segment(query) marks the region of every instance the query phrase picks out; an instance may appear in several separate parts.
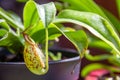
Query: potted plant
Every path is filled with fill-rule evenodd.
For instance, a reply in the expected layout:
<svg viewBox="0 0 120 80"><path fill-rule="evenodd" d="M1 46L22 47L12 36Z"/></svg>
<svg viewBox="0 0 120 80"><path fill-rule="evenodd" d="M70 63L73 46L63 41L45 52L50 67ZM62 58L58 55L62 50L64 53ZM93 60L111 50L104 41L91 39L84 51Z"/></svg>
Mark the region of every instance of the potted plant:
<svg viewBox="0 0 120 80"><path fill-rule="evenodd" d="M120 72L119 63L120 62L119 59L119 52L114 52L115 48L109 46L112 46L112 44L110 44L109 45L105 43L101 40L95 37L96 36L91 36L90 32L89 34L88 32L89 38L89 47L92 47L96 49L96 48L104 50L106 54L101 53L101 51L99 52L94 52L93 56L92 54L91 56L92 52L90 50L90 52L85 54L85 57L90 61L95 63L84 66L82 72L81 71L82 77L88 76L85 79L85 80L89 80L91 77L91 79L100 80L98 79L102 80L104 79L106 80L110 78L111 79L119 80L119 76L118 78ZM115 30L115 32L112 28L111 31L113 32L112 36L110 32L108 35L109 36L105 38L108 39L114 35L116 35L116 31L117 33L118 38L117 43L115 43L111 41L115 41L112 39L110 41L109 39L110 43L112 42L113 44L117 49L117 44L118 46L118 50L120 50L119 48L120 46L119 41L120 41L119 37L120 29L120 21L111 13L91 0L80 0L82 1L76 0L60 0L67 4L67 8L65 5L65 8L73 9L74 10L90 12L96 13L100 15L106 19L106 20L112 24L112 26ZM120 0L116 0L114 2L116 1L116 5L118 8L118 13L119 15L120 5L119 7L120 3L119 1L120 1ZM101 31L100 34L102 31L103 35L104 35L103 31L104 32L107 34L106 30L101 27L102 28L97 28L102 30ZM110 26L108 29L110 30ZM100 62L101 60L102 62L102 63ZM110 2L112 2L111 0ZM98 26L97 24L96 26ZM95 56L96 55L98 56Z"/></svg>
<svg viewBox="0 0 120 80"><path fill-rule="evenodd" d="M61 50L49 50L51 51L50 53L48 49L49 45L49 41L55 40L62 35L64 35L76 48L81 57L83 57L83 53L86 51L88 43L87 42L87 38L85 33L81 30L76 30L62 26L58 23L55 23L56 19L56 9L54 3L49 3L41 5L40 5L35 2L31 0L29 0L25 5L23 13L23 24L20 18L15 14L13 13L9 13L1 8L0 9L0 38L0 44L2 51L1 53L2 56L1 58L5 58L6 59L3 59L7 61L1 62L0 63L1 70L0 76L0 80L10 80L8 79L17 80L33 80L33 79L37 80L41 79L42 80L71 80L78 79L79 75L80 64L80 60L79 56L76 52L69 50L65 51ZM56 57L55 55L51 54L51 52L55 53L60 52L65 54L61 55L66 59L54 61L49 61L48 54L49 52L49 56L53 56L52 58ZM12 55L5 52L7 49ZM25 63L21 62L24 56L24 58ZM21 61L15 61L17 60L15 59L19 60ZM0 60L2 61L4 60L2 59ZM4 54L2 54L2 53L6 53ZM4 57L6 57L7 54L7 58ZM60 55L56 56L59 57L59 56ZM41 48L38 47L40 46Z"/></svg>
<svg viewBox="0 0 120 80"><path fill-rule="evenodd" d="M80 30L77 31L69 28L63 27L64 26L59 23L64 23L69 22L77 24L82 26L87 29L93 34L97 37L99 38L109 45L113 51L114 56L119 55L120 51L119 52L120 45L119 38L116 32L110 22L106 19L94 13L88 12L79 11L73 10L62 10L55 18L56 11L55 7L53 3L43 4L45 5L40 5L31 0L27 2L24 8L23 18L24 26L19 23L21 22L15 22L17 21L16 18L10 18L6 12L1 9L0 14L1 19L2 17L1 24L3 29L0 31L2 32L1 45L4 46L3 44L7 43L5 44L8 46L9 50L13 52L18 49L18 46L11 46L11 44L9 43L14 42L16 44L15 42L18 41L19 43L19 45L25 46L24 53L25 51L24 56L28 56L24 58L28 69L34 73L37 74L45 74L48 70L48 40L53 40L57 37L58 37L62 34L75 46L78 52L79 53L80 53L81 60L86 52L87 48L87 40L86 36L84 32ZM37 56L30 54L25 54L27 53L31 53L35 54L32 49L33 46L33 44L36 51L40 52ZM56 80L56 79L53 74L52 74L51 73L49 78L47 75L45 80L49 79ZM61 80L60 78L62 78L62 80L70 80L68 77L64 77L59 74L59 76L57 80ZM30 60L31 58L29 57L36 57L35 62L36 62L34 66L33 64ZM7 23L8 23L15 28L15 32L11 29L9 27ZM40 43L42 48L39 50L38 47L37 45L36 47L36 43ZM35 79L41 79L42 76L38 77ZM24 44L25 41L28 44ZM24 37L21 36L22 33ZM34 78L36 78L32 76L32 75L30 76ZM78 78L78 74L77 76L76 80ZM9 36L8 37L8 32L9 32ZM39 35L42 35L40 38ZM9 41L4 41L4 40L8 40ZM53 77L51 77L51 75L53 75ZM27 72L26 70L24 73ZM15 41L13 39L14 37ZM8 42L9 44L9 45L7 44ZM41 57L38 56L41 55ZM23 66L25 66L24 63ZM38 63L39 65L39 66L37 65ZM26 80L28 78L27 76ZM7 32L7 35L4 34L6 34ZM107 36L110 35L112 36ZM44 55L42 54L45 53ZM31 65L32 67L29 66ZM62 74L64 73L63 71ZM70 79L72 80L73 78ZM16 31L16 35L15 33Z"/></svg>

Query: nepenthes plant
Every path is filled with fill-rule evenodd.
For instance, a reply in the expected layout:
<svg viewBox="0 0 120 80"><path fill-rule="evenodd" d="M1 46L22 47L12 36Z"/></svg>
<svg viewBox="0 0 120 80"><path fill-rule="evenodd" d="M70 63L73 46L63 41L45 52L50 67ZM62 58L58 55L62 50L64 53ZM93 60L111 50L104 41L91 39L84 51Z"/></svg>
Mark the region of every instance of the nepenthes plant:
<svg viewBox="0 0 120 80"><path fill-rule="evenodd" d="M19 17L15 15L13 16L16 16L16 18L12 16L14 15L12 14L7 12L1 8L0 11L0 15L1 21L0 19L0 24L2 27L1 32L4 34L1 34L1 46L5 46L13 53L18 53L18 51L21 51L20 55L21 54L23 54L25 63L28 69L35 74L40 75L46 74L49 68L48 59L49 58L48 56L49 50L48 52L49 45L48 41L54 40L62 35L63 35L72 43L73 43L80 54L82 58L83 54L87 48L87 37L84 31L80 30L77 31L73 29L62 26L59 27L55 24L52 22L55 20L56 16L56 9L54 3L52 2L45 4L40 5L35 2L31 0L29 0L26 4L24 8L23 15L23 24L21 21ZM39 48L39 44L43 46L44 47ZM17 47L13 46L18 43ZM15 20L18 19L20 20ZM15 43L14 45L12 44ZM13 45L8 45L11 44ZM6 42L7 40L7 44ZM75 35L77 36L74 36Z"/></svg>
<svg viewBox="0 0 120 80"><path fill-rule="evenodd" d="M87 29L94 35L102 40L108 44L109 44L113 51L115 55L120 55L120 43L119 38L117 34L110 23L107 20L100 16L94 13L88 12L79 11L71 10L63 10L57 14L56 15L57 11L56 8L53 2L48 3L40 5L41 4L38 4L32 0L30 0L25 4L23 12L23 23L19 20L18 20L10 14L5 11L6 10L0 9L0 26L2 26L0 30L2 33L0 36L2 37L0 40L0 46L6 46L10 49L9 50L15 53L21 49L21 47L24 48L24 52L22 49L22 53L24 56L25 63L28 69L35 74L40 75L46 74L49 68L48 54L49 52L49 42L50 40L54 40L62 35L66 37L75 47L80 56L81 60L83 58L88 46L88 42L87 37L84 31L82 30L77 30L69 28L63 26L59 26L59 24L66 23L72 23L80 25ZM40 48L39 49L38 44L42 45L42 48ZM13 46L17 43L18 43L17 47ZM107 36L111 34L113 35L111 36ZM12 28L10 27L11 25L12 27ZM14 29L14 30L12 29L13 27ZM7 44L6 42L7 40Z"/></svg>

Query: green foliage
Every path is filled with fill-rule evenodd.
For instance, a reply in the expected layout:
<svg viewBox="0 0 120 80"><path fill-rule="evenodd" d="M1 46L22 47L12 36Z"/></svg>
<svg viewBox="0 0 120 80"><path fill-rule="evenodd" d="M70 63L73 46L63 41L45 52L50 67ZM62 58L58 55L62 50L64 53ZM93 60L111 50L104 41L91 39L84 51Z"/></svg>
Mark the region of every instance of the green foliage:
<svg viewBox="0 0 120 80"><path fill-rule="evenodd" d="M56 13L56 9L54 3L51 2L51 3L41 5L37 5L37 9L39 16L43 23L44 27L48 27L49 24L54 20Z"/></svg>
<svg viewBox="0 0 120 80"><path fill-rule="evenodd" d="M56 12L56 8L53 2L52 2L45 4L40 5L33 1L34 0L29 0L25 5L23 13L23 23L22 23L20 18L17 15L9 13L5 11L1 8L0 11L0 27L1 25L0 32L0 46L5 46L9 48L9 50L15 53L17 53L20 49L24 47L24 38L21 33L24 33L29 35L37 44L41 44L43 45L42 49L43 53L45 56L45 61L46 71L41 74L45 74L48 69L48 49L49 45L48 41L53 40L54 40L62 35L66 37L76 48L81 58L85 56L83 55L85 54L88 46L88 42L87 37L84 31L82 30L77 30L71 29L63 26L57 25L59 24L68 22L71 23L77 24L84 27L85 28L90 31L93 35L97 37L97 39L95 38L91 38L91 41L95 40L94 41L94 46L97 45L97 46L102 43L102 44L106 45L103 47L112 52L114 56L112 58L111 55L96 56L94 57L88 54L85 55L89 59L92 60L100 60L109 59L109 61L116 61L116 63L119 63L120 51L120 40L119 36L114 28L114 26L119 30L117 26L118 25L120 24L118 20L111 14L107 11L106 10L102 11L102 9L96 4L91 0L80 0L82 1L76 0L62 0L72 5L66 10L62 10L56 17L57 10ZM114 68L99 64L91 64L90 66L96 65L97 67L93 69L100 68L107 68L112 70L113 72ZM83 76L86 75L87 71L89 72L94 67L89 68L87 67L84 69L88 69L84 74L83 72ZM76 9L81 11L71 10L69 9ZM109 14L108 17L104 14ZM117 60L116 57L116 56L118 56ZM55 56L53 55L49 54L52 56ZM78 6L82 5L81 6L81 7ZM86 12L83 11L88 11ZM116 25L113 24L118 24Z"/></svg>
<svg viewBox="0 0 120 80"><path fill-rule="evenodd" d="M88 60L92 61L96 61L107 60L110 62L108 63L114 64L114 65L119 67L120 65L120 60L119 62L120 58L116 58L116 56L109 54L98 55L94 56L96 55L92 56L91 54L87 53L86 52L85 56ZM83 72L84 72L84 71L83 70Z"/></svg>
<svg viewBox="0 0 120 80"><path fill-rule="evenodd" d="M22 2L23 3L29 1L27 0L17 0L15 1Z"/></svg>
<svg viewBox="0 0 120 80"><path fill-rule="evenodd" d="M100 16L96 14L88 12L83 12L72 10L65 10L61 11L58 15L56 21L55 19L56 24L58 22L70 22L81 25L87 29L93 34L97 37L104 41L105 42L112 47L112 50L115 51L114 54L120 55L120 44L119 37L115 31L112 26L107 20ZM71 14L72 13L74 14ZM110 35L112 36L109 36Z"/></svg>
<svg viewBox="0 0 120 80"><path fill-rule="evenodd" d="M59 0L62 1L67 4L68 4L68 6L64 8L71 9L81 11L90 12L98 14L104 18L111 24L113 28L117 28L114 30L118 31L119 34L120 32L120 21L113 15L108 11L103 8L100 8L102 7L98 5L93 1L95 0ZM108 47L102 47L100 48L108 49ZM92 45L92 47L97 47L96 45L94 46ZM118 7L118 12L120 10ZM116 3L119 5L119 2ZM97 43L97 40L93 40L96 41ZM90 47L91 45L92 44L89 45ZM115 0L118 1L120 0Z"/></svg>
<svg viewBox="0 0 120 80"><path fill-rule="evenodd" d="M16 19L14 15L14 18L7 14L9 13L7 12L2 9L0 11L0 15L1 21L0 19L0 24L2 27L0 36L3 37L0 40L1 46L3 45L12 48L11 50L17 53L18 52L14 50L15 44L23 44L21 45L23 46L17 45L16 45L19 50L20 48L25 46L22 45L25 45L24 42L24 38L21 33L29 35L36 43L44 45L42 48L43 53L45 56L45 70L47 70L42 73L39 74L45 74L48 69L48 48L49 46L48 41L50 40L54 40L60 36L63 35L76 47L81 57L81 55L83 55L88 46L87 37L85 33L81 30L77 31L69 28L66 28L62 26L60 27L56 26L53 21L55 20L56 10L55 6L53 2L41 5L38 4L32 0L29 0L25 5L23 13L23 19L24 27L18 20L17 21L18 17ZM8 43L9 41L9 44L13 44L12 45L8 45ZM9 26L9 25L13 27L12 28L10 27Z"/></svg>
<svg viewBox="0 0 120 80"><path fill-rule="evenodd" d="M83 22L80 24L86 24L90 26L88 27L86 27L82 25L82 26L86 28L93 34L99 38L97 38L95 37L90 34L88 34L89 36L89 42L90 40L89 46L92 47L102 48L110 52L111 53L113 53L113 55L107 55L109 54L93 56L89 54L85 54L85 56L88 60L92 61L96 61L107 60L114 65L119 67L120 61L120 40L119 36L120 30L120 21L111 13L105 9L95 3L94 0L59 0L64 2L63 6L63 8L65 3L69 5L64 7L68 9L77 10L83 12L85 11L86 12L84 13L89 12L95 13L103 17L99 17L99 19L96 17L95 16L93 17L90 16L91 17L88 21L89 16L87 16L86 15L86 19L84 15L83 16L84 18L82 19L80 18L78 19L79 15L76 15L76 17L74 17L69 14L73 12L72 11L70 12L64 11L61 13L60 14L60 18L58 15L58 19L64 19L65 17L66 23L72 17L72 22L78 24L78 21L81 22L79 21ZM90 72L96 69L101 69L103 68L108 70L112 72L120 72L120 70L116 68L112 69L110 69L114 67L112 67L104 64L98 64L100 63L95 64L91 64L85 67L82 71L82 76L84 76L84 77ZM120 0L116 0L117 10L118 8L119 18L120 16ZM93 27L94 31L91 29L89 27ZM62 20L58 20L62 22L64 21ZM92 13L88 14L90 15ZM94 32L98 31L97 32L97 33ZM76 14L71 14L74 15ZM96 19L93 18L95 17ZM99 36L101 35L102 37ZM68 17L69 15L69 19ZM67 17L67 21L66 19ZM115 48L116 46L116 50ZM114 70L115 69L117 70Z"/></svg>
<svg viewBox="0 0 120 80"><path fill-rule="evenodd" d="M92 63L94 64L90 64L83 69L82 74L81 72L82 77L85 77L88 73L89 72L93 71L94 70L101 69L105 68L104 69L108 70L112 73L113 72L120 72L120 68L114 67L109 66L104 64L104 65L97 63Z"/></svg>
<svg viewBox="0 0 120 80"><path fill-rule="evenodd" d="M117 8L118 8L119 16L120 18L120 0L116 0Z"/></svg>
<svg viewBox="0 0 120 80"><path fill-rule="evenodd" d="M22 23L21 20L18 20L18 16L15 15L13 18L13 14L11 17L10 13L9 13L5 11L1 8L0 9L0 18L2 18L6 20L9 24L10 25L14 28L19 28L23 30L24 28L22 24L20 23Z"/></svg>
<svg viewBox="0 0 120 80"><path fill-rule="evenodd" d="M79 31L76 31L76 32L67 32L64 34L74 45L76 47L81 57L83 57L85 52L87 49L88 46L87 46L88 44L87 42L88 42L87 39L86 39L87 37L86 37L86 34L84 32L79 30ZM79 35L79 34L81 34ZM81 36L80 36L81 35ZM81 43L80 43L81 42Z"/></svg>
<svg viewBox="0 0 120 80"><path fill-rule="evenodd" d="M59 51L56 55L51 52L49 52L49 55L51 59L57 61L57 60L61 60L62 56L62 55Z"/></svg>
<svg viewBox="0 0 120 80"><path fill-rule="evenodd" d="M96 13L102 16L104 16L105 19L106 17L104 13L99 7L97 4L95 4L93 0L61 0L61 1L69 3L68 6L69 4L71 5L66 8L73 9L81 11L84 11Z"/></svg>
<svg viewBox="0 0 120 80"><path fill-rule="evenodd" d="M20 36L12 30L5 20L1 19L0 20L0 26L1 26L0 30L1 34L0 32L0 39L1 37L0 42L0 46L4 46L9 48L8 49L14 53L16 53L16 51L20 51L20 47L23 47L23 44L21 39L19 39L21 38L17 36ZM17 45L16 46L16 44L17 44Z"/></svg>
<svg viewBox="0 0 120 80"><path fill-rule="evenodd" d="M39 18L36 7L36 3L33 2L35 1L28 1L24 7L23 13L23 17L24 27L27 28L31 26L34 26L36 23L37 25L37 23L39 20Z"/></svg>

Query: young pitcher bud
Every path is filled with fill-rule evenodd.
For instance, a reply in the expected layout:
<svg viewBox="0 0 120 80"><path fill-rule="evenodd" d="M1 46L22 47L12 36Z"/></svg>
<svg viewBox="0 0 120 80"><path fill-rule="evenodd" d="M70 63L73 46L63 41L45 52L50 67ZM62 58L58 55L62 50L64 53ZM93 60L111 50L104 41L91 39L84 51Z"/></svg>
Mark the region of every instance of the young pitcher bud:
<svg viewBox="0 0 120 80"><path fill-rule="evenodd" d="M45 61L45 57L41 50L40 50L38 46L28 35L24 34L25 41L24 54L24 60L27 67L32 73L39 75L45 74L46 72L45 67L46 69Z"/></svg>

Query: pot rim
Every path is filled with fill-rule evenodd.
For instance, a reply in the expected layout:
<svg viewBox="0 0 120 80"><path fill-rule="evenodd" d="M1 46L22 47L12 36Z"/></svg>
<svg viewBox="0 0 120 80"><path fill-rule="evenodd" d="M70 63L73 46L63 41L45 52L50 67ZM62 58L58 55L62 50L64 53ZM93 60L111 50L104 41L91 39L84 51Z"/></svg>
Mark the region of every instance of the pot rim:
<svg viewBox="0 0 120 80"><path fill-rule="evenodd" d="M64 59L62 60L53 61L49 61L49 64L53 64L62 63L74 61L80 60L80 58L81 57L77 56L76 57ZM26 64L23 62L0 62L0 64L10 64L8 65L15 64Z"/></svg>
<svg viewBox="0 0 120 80"><path fill-rule="evenodd" d="M65 59L59 60L53 61L55 60L49 61L49 64L56 64L69 62L74 61L80 61L80 56L78 54L77 56ZM75 50L71 49L55 49L56 50L54 51L59 51L63 52L63 51L77 54L77 52ZM4 65L8 64L6 65L17 64L26 64L23 62L0 62L0 64L6 64ZM53 49L51 49L51 50L55 50Z"/></svg>

